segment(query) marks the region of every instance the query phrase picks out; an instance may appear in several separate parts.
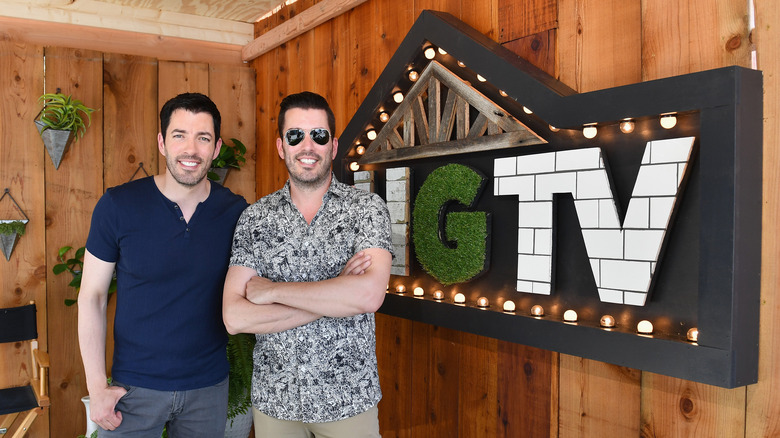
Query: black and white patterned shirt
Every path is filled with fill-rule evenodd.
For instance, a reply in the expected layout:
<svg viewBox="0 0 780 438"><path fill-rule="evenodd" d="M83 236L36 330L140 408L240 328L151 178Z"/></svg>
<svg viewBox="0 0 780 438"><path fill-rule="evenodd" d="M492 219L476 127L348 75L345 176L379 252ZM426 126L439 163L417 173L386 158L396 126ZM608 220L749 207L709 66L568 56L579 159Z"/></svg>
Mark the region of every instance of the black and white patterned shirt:
<svg viewBox="0 0 780 438"><path fill-rule="evenodd" d="M254 357L252 404L266 415L285 420L311 422L326 422L344 419L364 412L378 403L381 397L376 361L374 313L337 318L324 317L305 325L278 333L258 334ZM338 276L350 258L359 251L368 248L381 248L392 252L389 214L385 202L377 195L363 191L337 181L334 176L319 211L309 225L290 199L289 180L284 188L261 199L245 210L236 227L230 264L255 269L259 275L275 282L307 282L324 280Z"/></svg>

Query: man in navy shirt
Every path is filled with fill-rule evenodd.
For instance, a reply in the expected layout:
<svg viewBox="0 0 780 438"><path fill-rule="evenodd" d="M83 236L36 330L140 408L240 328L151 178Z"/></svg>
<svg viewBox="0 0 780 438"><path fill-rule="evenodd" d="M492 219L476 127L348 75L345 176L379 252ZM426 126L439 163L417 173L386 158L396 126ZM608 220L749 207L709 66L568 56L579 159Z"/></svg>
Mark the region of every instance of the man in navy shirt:
<svg viewBox="0 0 780 438"><path fill-rule="evenodd" d="M91 419L101 427L100 437L158 437L167 424L169 437L223 437L226 418L228 363L226 357L227 336L221 317L222 288L227 270L233 231L238 218L248 203L241 197L205 177L221 146L220 131L221 117L215 104L205 95L186 92L168 101L160 112L161 131L158 135L158 149L166 159L167 173L133 181L107 190L95 207L88 239L79 299L79 339L90 398ZM117 285L112 384L108 386L105 359L107 289L116 270Z"/></svg>

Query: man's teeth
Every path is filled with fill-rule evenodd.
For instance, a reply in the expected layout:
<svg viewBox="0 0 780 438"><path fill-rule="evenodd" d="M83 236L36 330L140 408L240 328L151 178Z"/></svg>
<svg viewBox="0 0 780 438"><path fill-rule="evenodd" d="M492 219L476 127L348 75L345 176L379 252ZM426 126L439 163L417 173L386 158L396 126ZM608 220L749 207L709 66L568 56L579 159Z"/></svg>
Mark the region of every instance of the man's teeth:
<svg viewBox="0 0 780 438"><path fill-rule="evenodd" d="M313 159L303 158L299 160L305 164L312 164L316 163L316 160Z"/></svg>
<svg viewBox="0 0 780 438"><path fill-rule="evenodd" d="M185 166L192 167L194 167L198 165L198 163L194 161L181 161L181 164Z"/></svg>

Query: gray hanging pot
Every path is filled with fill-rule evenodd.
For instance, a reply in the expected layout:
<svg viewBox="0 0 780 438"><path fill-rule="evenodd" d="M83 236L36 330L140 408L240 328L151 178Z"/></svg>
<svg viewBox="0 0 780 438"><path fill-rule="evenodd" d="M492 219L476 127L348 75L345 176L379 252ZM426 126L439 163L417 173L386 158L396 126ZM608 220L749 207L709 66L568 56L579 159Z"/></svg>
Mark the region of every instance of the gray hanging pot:
<svg viewBox="0 0 780 438"><path fill-rule="evenodd" d="M224 168L216 168L212 167L209 171L208 178L213 181L221 185L225 185L224 184L227 174L230 169L226 167Z"/></svg>
<svg viewBox="0 0 780 438"><path fill-rule="evenodd" d="M3 253L9 262L11 255L20 234L16 232L7 233L0 233L0 244ZM25 224L29 221L25 219L26 220L0 220L0 224L7 223L16 222L20 222Z"/></svg>
<svg viewBox="0 0 780 438"><path fill-rule="evenodd" d="M72 142L75 137L74 131L49 129L43 130L45 125L37 119L34 122L43 141L49 155L53 162L55 169L58 169L63 156L68 147Z"/></svg>

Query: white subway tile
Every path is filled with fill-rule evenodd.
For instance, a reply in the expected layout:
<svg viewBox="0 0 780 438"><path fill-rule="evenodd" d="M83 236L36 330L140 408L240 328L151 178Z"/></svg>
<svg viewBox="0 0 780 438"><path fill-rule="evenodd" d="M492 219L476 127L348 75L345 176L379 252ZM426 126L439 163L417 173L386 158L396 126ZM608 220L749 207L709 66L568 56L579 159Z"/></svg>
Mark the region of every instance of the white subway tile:
<svg viewBox="0 0 780 438"><path fill-rule="evenodd" d="M641 166L637 176L633 191L632 196L674 196L677 191L679 178L678 180L677 164L662 164L656 165Z"/></svg>
<svg viewBox="0 0 780 438"><path fill-rule="evenodd" d="M666 228L673 210L675 199L674 197L655 197L650 199L650 228L655 229L662 229Z"/></svg>
<svg viewBox="0 0 780 438"><path fill-rule="evenodd" d="M552 200L553 194L556 193L575 193L576 189L577 180L575 172L558 172L558 173L539 175L536 178L536 200Z"/></svg>
<svg viewBox="0 0 780 438"><path fill-rule="evenodd" d="M624 232L625 238L625 259L630 260L655 261L657 260L660 249L665 233L661 230L628 230Z"/></svg>
<svg viewBox="0 0 780 438"><path fill-rule="evenodd" d="M627 305L641 306L645 305L648 294L643 292L633 292L627 291L623 294L625 295L624 300Z"/></svg>
<svg viewBox="0 0 780 438"><path fill-rule="evenodd" d="M599 200L592 199L594 200L578 200L574 201L575 206L580 225L583 228L598 228L599 224Z"/></svg>
<svg viewBox="0 0 780 438"><path fill-rule="evenodd" d="M552 215L553 205L551 201L544 201L540 202L520 202L519 204L518 227L527 228L551 228L553 221Z"/></svg>
<svg viewBox="0 0 780 438"><path fill-rule="evenodd" d="M494 160L494 171L493 173L494 177L503 176L513 176L517 174L517 157L508 157L504 158L499 158Z"/></svg>
<svg viewBox="0 0 780 438"><path fill-rule="evenodd" d="M649 227L650 205L650 198L645 198L635 197L630 200L623 224L623 229L645 229Z"/></svg>
<svg viewBox="0 0 780 438"><path fill-rule="evenodd" d="M623 291L617 290L612 289L598 288L599 298L600 296L600 301L610 303L623 304Z"/></svg>
<svg viewBox="0 0 780 438"><path fill-rule="evenodd" d="M555 155L554 151L549 153L543 153L521 156L517 157L517 174L534 174L554 172L555 170Z"/></svg>
<svg viewBox="0 0 780 438"><path fill-rule="evenodd" d="M535 281L549 282L551 279L551 256L526 255L518 254L518 280Z"/></svg>
<svg viewBox="0 0 780 438"><path fill-rule="evenodd" d="M650 262L640 262L620 260L602 260L601 265L601 271L602 287L621 290L641 291L643 292L648 290L651 277Z"/></svg>
<svg viewBox="0 0 780 438"><path fill-rule="evenodd" d="M534 239L534 253L538 255L552 255L552 229L547 228L545 229L536 229Z"/></svg>
<svg viewBox="0 0 780 438"><path fill-rule="evenodd" d="M609 229L617 229L621 228L619 217L617 212L617 208L614 200L610 198L611 199L603 199L599 200L599 227Z"/></svg>
<svg viewBox="0 0 780 438"><path fill-rule="evenodd" d="M600 258L623 259L623 239L622 232L618 230L587 229L582 231L584 241L589 258Z"/></svg>
<svg viewBox="0 0 780 438"><path fill-rule="evenodd" d="M599 170L578 172L577 191L575 199L589 199L612 198L612 193L607 176L606 172L603 168Z"/></svg>
<svg viewBox="0 0 780 438"><path fill-rule="evenodd" d="M518 253L523 254L534 254L534 229L530 228L518 228Z"/></svg>
<svg viewBox="0 0 780 438"><path fill-rule="evenodd" d="M648 144L651 151L651 163L661 163L684 162L689 160L690 155L695 137L685 137L670 139L653 141Z"/></svg>
<svg viewBox="0 0 780 438"><path fill-rule="evenodd" d="M525 176L519 176L495 178L498 182L496 185L498 189L498 196L509 195L518 195L519 200L523 201L534 200L534 177L529 175Z"/></svg>
<svg viewBox="0 0 780 438"><path fill-rule="evenodd" d="M559 171L581 170L588 169L598 169L603 167L601 157L601 148L586 148L584 149L579 149L557 152L556 163L556 170Z"/></svg>

